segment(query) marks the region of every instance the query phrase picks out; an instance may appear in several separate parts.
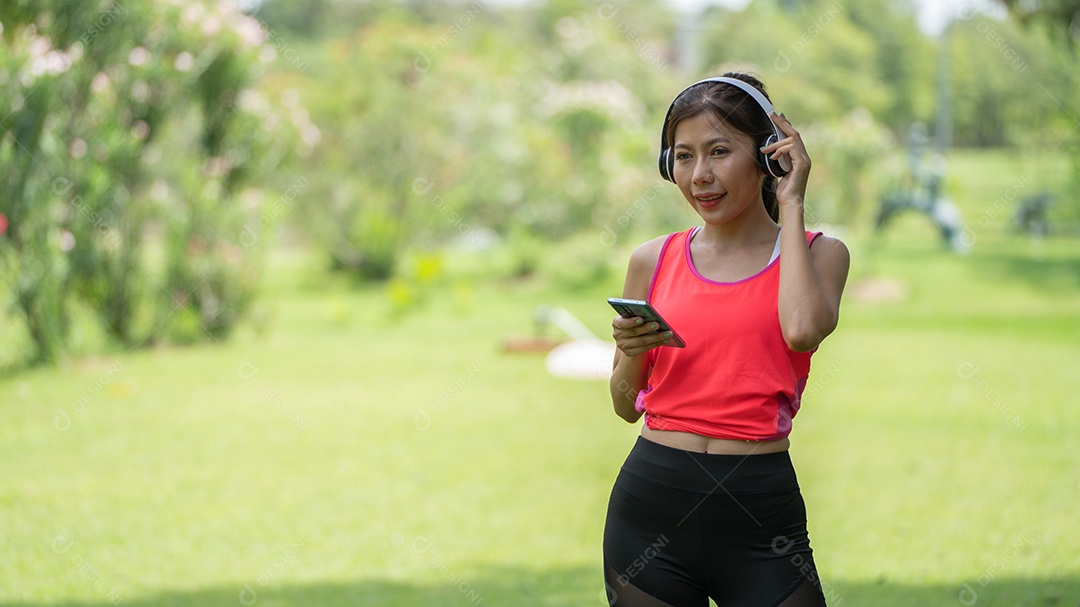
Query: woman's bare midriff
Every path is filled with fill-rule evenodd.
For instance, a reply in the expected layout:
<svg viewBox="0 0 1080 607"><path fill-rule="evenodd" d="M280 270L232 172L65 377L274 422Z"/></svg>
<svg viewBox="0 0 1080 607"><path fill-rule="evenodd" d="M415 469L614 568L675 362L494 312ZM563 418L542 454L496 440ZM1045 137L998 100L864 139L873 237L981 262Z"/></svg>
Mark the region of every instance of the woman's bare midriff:
<svg viewBox="0 0 1080 607"><path fill-rule="evenodd" d="M749 455L774 453L788 450L790 443L788 438L770 441L750 441L713 438L691 433L675 431L659 430L649 428L647 424L642 424L641 437L654 442L674 448L701 453L736 455Z"/></svg>

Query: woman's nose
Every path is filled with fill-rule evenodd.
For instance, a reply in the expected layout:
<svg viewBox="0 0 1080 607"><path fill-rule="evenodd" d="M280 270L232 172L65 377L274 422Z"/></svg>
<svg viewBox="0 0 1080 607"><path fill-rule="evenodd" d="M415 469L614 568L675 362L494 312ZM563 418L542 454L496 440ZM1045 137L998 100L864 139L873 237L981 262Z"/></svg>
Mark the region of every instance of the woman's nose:
<svg viewBox="0 0 1080 607"><path fill-rule="evenodd" d="M696 161L692 178L694 183L710 183L713 178L713 174L711 165L706 158Z"/></svg>

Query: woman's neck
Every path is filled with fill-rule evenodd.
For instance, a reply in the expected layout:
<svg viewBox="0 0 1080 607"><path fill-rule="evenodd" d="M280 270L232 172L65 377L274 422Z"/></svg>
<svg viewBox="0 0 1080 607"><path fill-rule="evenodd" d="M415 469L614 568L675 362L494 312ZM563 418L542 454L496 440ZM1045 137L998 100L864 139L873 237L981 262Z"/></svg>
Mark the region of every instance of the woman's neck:
<svg viewBox="0 0 1080 607"><path fill-rule="evenodd" d="M739 248L760 243L761 241L775 239L777 232L777 225L768 214L762 202L754 206L748 207L744 212L728 221L721 224L711 224L706 222L703 227L695 237L700 243L718 246L726 249Z"/></svg>

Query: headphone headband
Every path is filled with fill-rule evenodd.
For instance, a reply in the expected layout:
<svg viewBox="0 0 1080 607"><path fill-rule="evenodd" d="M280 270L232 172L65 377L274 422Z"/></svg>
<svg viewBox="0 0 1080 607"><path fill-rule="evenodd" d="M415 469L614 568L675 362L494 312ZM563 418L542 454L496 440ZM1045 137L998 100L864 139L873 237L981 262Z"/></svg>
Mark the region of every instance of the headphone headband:
<svg viewBox="0 0 1080 607"><path fill-rule="evenodd" d="M683 89L673 100L665 116L661 136L659 163L660 173L665 179L674 183L672 154L667 142L667 135L668 123L676 101L685 93L692 88L701 84L712 82L724 83L734 86L747 93L761 108L765 113L773 129L775 139L769 138L769 142L781 140L786 137L772 119L774 108L770 101L755 87L748 83L735 78L725 77L714 77L697 81ZM766 173L774 177L781 177L791 171L790 159L782 155L779 160L775 161L766 157L759 161Z"/></svg>
<svg viewBox="0 0 1080 607"><path fill-rule="evenodd" d="M742 90L750 95L762 108L768 114L774 113L774 109L771 103L757 88L746 82L735 78L727 77L714 77L701 80L692 84L687 87L676 96L676 99L692 87L709 82L719 82L732 85Z"/></svg>

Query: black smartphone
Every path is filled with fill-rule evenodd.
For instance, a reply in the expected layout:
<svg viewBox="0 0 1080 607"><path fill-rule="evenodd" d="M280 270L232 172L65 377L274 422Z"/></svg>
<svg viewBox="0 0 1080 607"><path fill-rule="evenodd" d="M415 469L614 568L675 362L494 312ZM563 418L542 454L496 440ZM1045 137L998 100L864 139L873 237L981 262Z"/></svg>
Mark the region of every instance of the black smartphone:
<svg viewBox="0 0 1080 607"><path fill-rule="evenodd" d="M647 301L617 298L607 298L608 302L616 311L619 315L625 318L641 317L646 322L656 322L659 326L658 332L672 331L671 341L664 345L675 347L685 347L685 343L682 339L674 330Z"/></svg>

